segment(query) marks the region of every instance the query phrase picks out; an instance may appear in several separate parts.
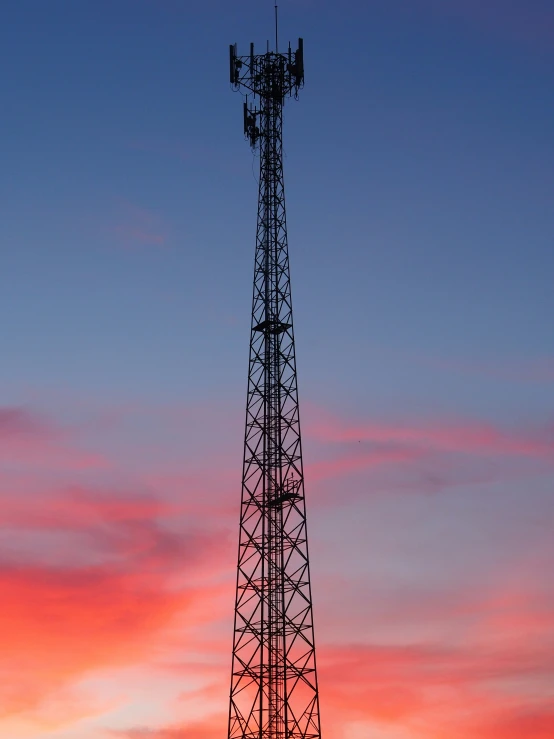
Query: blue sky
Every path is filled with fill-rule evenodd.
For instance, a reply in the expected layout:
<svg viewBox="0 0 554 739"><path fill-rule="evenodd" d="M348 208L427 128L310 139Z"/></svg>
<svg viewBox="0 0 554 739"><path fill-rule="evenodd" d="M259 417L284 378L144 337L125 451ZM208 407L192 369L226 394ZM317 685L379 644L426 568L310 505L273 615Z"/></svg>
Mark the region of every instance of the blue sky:
<svg viewBox="0 0 554 739"><path fill-rule="evenodd" d="M424 403L438 388L408 356L503 363L538 360L553 353L547 316L552 313L552 231L552 68L544 42L519 39L510 27L489 29L477 10L460 15L427 2L374 4L281 4L281 38L307 37L307 83L300 102L288 105L285 137L291 250L302 367L325 394L344 394L343 371L356 395L373 367L387 373L409 363L409 393L423 393ZM7 206L2 229L7 250L2 293L5 312L17 318L7 323L5 376L56 383L68 361L75 371L64 375L63 384L133 387L134 392L159 392L158 369L163 366L169 388L188 393L181 368L188 353L194 380L219 387L240 381L244 368L244 322L247 318L256 187L251 154L242 140L239 99L230 95L226 79L226 44L231 39L245 45L271 31L272 3L210 3L194 10L173 2L51 2L47 8L36 2L10 4L4 29L5 86L3 199ZM385 376L378 373L372 386L384 385ZM124 369L132 362L133 378Z"/></svg>

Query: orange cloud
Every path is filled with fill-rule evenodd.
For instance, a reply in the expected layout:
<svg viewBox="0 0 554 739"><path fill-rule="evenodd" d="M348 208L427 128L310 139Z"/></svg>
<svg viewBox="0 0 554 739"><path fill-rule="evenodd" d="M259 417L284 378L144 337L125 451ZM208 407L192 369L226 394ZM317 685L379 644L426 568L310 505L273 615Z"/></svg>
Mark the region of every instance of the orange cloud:
<svg viewBox="0 0 554 739"><path fill-rule="evenodd" d="M533 716L538 731L537 738L547 736L541 732L552 726L552 712L549 705L547 688L554 676L554 657L538 649L488 650L469 645L463 648L442 647L430 645L390 646L373 646L364 644L320 648L319 654L322 702L333 725L340 722L365 721L372 724L397 725L413 731L413 737L461 739L466 736L500 739L517 734L503 734L496 718L504 713L501 725L507 725L507 716ZM512 682L528 679L530 675L543 677L542 693L537 687L532 702L511 689ZM535 738L533 732L519 735ZM447 723L448 731L442 729Z"/></svg>
<svg viewBox="0 0 554 739"><path fill-rule="evenodd" d="M36 566L1 568L0 581L4 604L0 617L0 650L2 654L2 668L17 678L10 684L19 686L16 692L8 687L3 694L3 712L7 713L28 708L71 678L98 667L137 661L152 649L152 636L190 602L195 593L170 592L150 574L112 572L110 567L73 570L50 570Z"/></svg>
<svg viewBox="0 0 554 739"><path fill-rule="evenodd" d="M468 734L476 739L551 739L554 735L554 711L546 701L544 704L522 706L510 711L500 710L496 716L475 725Z"/></svg>
<svg viewBox="0 0 554 739"><path fill-rule="evenodd" d="M227 537L218 530L204 532L178 516L174 505L153 497L79 486L15 499L3 494L4 526L17 533L17 540L31 542L0 560L0 590L4 596L0 617L0 685L0 720L18 714L31 717L44 711L45 703L91 673L140 663L155 656L175 620L191 617L195 623L214 617L214 598L220 590L218 560L220 551L227 546ZM58 719L67 718L68 710L59 708ZM71 536L69 548L63 541Z"/></svg>
<svg viewBox="0 0 554 739"><path fill-rule="evenodd" d="M207 548L212 556L218 541L204 537L198 541L181 531L179 539L151 525L146 536L142 530L135 534L124 533L104 556L102 563L86 566L48 567L31 563L0 566L0 589L3 595L3 607L0 613L0 651L2 655L2 669L12 676L0 693L3 714L31 708L49 693L95 669L138 663L153 653L158 643L158 635L178 616L193 608L197 619L205 606L208 615L213 594L219 588L209 578L205 567L201 569L207 580L204 586L182 580L187 573L196 572Z"/></svg>

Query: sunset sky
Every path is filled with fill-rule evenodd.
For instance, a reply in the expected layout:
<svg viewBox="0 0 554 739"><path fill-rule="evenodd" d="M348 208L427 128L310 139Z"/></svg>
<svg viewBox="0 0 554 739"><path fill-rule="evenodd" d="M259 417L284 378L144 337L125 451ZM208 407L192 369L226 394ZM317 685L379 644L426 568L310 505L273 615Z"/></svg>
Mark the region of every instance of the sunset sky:
<svg viewBox="0 0 554 739"><path fill-rule="evenodd" d="M305 38L306 85L298 100L285 105L285 168L323 739L552 739L554 735L554 94L554 5L548 0L281 0L281 40ZM263 47L272 33L273 1L265 0L6 0L0 26L0 205L2 359L0 366L0 735L4 739L224 739L226 732L256 207L258 162L243 139L241 97L228 88L228 44Z"/></svg>

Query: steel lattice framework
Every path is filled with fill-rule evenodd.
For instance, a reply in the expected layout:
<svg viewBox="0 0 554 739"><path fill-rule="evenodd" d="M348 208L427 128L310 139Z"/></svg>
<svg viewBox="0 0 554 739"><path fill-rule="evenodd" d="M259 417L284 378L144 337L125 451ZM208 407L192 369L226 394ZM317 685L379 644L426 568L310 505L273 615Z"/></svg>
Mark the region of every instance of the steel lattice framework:
<svg viewBox="0 0 554 739"><path fill-rule="evenodd" d="M304 487L286 221L282 153L283 104L287 97L296 96L304 81L303 44L300 38L297 51L284 54L271 51L256 55L252 44L248 56L237 56L236 45L230 47L230 77L233 88L245 90L244 131L252 146L260 151L260 173L244 457L228 738L233 739L320 739L319 704L311 598Z"/></svg>

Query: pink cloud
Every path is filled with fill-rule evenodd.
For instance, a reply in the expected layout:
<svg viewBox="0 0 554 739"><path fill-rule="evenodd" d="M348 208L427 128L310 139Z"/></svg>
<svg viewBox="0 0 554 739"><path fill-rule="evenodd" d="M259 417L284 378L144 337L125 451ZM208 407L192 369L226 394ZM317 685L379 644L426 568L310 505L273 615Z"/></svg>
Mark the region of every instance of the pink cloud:
<svg viewBox="0 0 554 739"><path fill-rule="evenodd" d="M467 422L459 421L448 423L395 424L351 421L333 416L324 411L312 408L305 429L308 435L322 442L368 442L378 444L398 444L414 450L450 452L489 456L500 455L552 459L554 454L554 442L548 429L530 433L508 432L486 422Z"/></svg>
<svg viewBox="0 0 554 739"><path fill-rule="evenodd" d="M354 454L345 454L341 456L309 463L306 467L306 476L308 481L315 483L328 479L370 469L384 465L398 465L420 459L425 454L421 450L404 448L381 448Z"/></svg>
<svg viewBox="0 0 554 739"><path fill-rule="evenodd" d="M191 153L186 147L183 142L176 140L171 141L166 138L143 138L137 138L129 139L126 145L129 149L171 157L183 161L190 159Z"/></svg>
<svg viewBox="0 0 554 739"><path fill-rule="evenodd" d="M2 407L0 410L0 438L8 437L14 434L29 434L34 435L43 433L47 430L43 424L36 415L33 415L21 407Z"/></svg>
<svg viewBox="0 0 554 739"><path fill-rule="evenodd" d="M462 359L435 358L419 358L414 360L429 366L465 374L482 375L496 380L535 383L549 383L554 382L554 358L548 357L521 360L511 359L504 361L494 361Z"/></svg>
<svg viewBox="0 0 554 739"><path fill-rule="evenodd" d="M467 22L470 26L496 36L510 38L530 44L539 45L544 49L551 51L554 38L554 10L542 3L525 2L525 0L490 0L483 2L476 0L417 0L420 7L426 7L442 15L450 16L462 22Z"/></svg>
<svg viewBox="0 0 554 739"><path fill-rule="evenodd" d="M307 406L303 424L304 439L310 444L310 453L306 467L306 479L308 487L313 483L318 489L316 501L331 503L336 499L326 491L325 480L356 475L357 482L346 494L350 499L378 491L422 493L436 493L453 487L491 484L506 481L523 483L534 475L551 474L554 461L554 437L548 425L531 429L506 429L492 423L479 420L398 421L394 422L339 416L313 404ZM345 501L344 490L339 499Z"/></svg>
<svg viewBox="0 0 554 739"><path fill-rule="evenodd" d="M3 526L24 526L28 528L44 529L51 528L57 529L87 530L101 522L105 524L132 523L151 520L158 516L175 513L175 506L151 496L131 494L126 494L121 491L89 488L75 485L65 489L55 490L37 498L38 506L29 506L29 499L25 497L10 497L3 501Z"/></svg>
<svg viewBox="0 0 554 739"><path fill-rule="evenodd" d="M132 728L121 731L111 731L108 736L114 739L221 739L221 732L226 729L226 723L223 715L219 721L207 721L200 724L183 724L157 728Z"/></svg>
<svg viewBox="0 0 554 739"><path fill-rule="evenodd" d="M6 468L12 469L19 465L49 470L61 467L71 470L82 470L102 468L107 465L107 460L103 455L86 452L80 449L72 442L70 430L58 426L40 416L20 407L2 407L0 411L0 459Z"/></svg>
<svg viewBox="0 0 554 739"><path fill-rule="evenodd" d="M167 244L167 230L160 216L153 211L120 198L118 202L118 211L117 222L112 230L117 236L123 247L128 249L138 246L149 246L162 247Z"/></svg>
<svg viewBox="0 0 554 739"><path fill-rule="evenodd" d="M373 354L378 359L386 362L393 361L405 364L414 364L432 370L438 370L467 375L473 375L508 382L529 383L538 384L554 382L554 358L548 355L532 357L519 357L513 356L500 359L491 359L475 357L426 355L419 352L412 351L408 352L388 347L372 347Z"/></svg>

